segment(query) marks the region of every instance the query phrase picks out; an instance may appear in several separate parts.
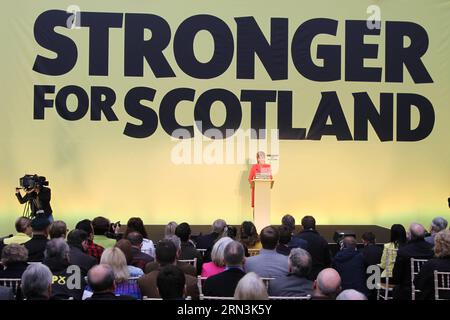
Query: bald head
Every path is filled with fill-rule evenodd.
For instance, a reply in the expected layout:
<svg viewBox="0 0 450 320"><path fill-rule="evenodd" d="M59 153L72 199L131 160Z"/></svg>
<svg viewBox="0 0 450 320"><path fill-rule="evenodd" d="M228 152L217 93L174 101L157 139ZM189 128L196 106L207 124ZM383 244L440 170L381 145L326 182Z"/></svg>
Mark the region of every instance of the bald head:
<svg viewBox="0 0 450 320"><path fill-rule="evenodd" d="M410 226L410 230L411 240L425 239L426 230L423 226L423 225L416 223L412 223Z"/></svg>
<svg viewBox="0 0 450 320"><path fill-rule="evenodd" d="M326 268L319 273L315 282L315 296L323 296L331 298L335 298L339 292L341 288L341 279L339 273L335 269L331 268Z"/></svg>
<svg viewBox="0 0 450 320"><path fill-rule="evenodd" d="M92 289L94 293L97 292L114 292L115 288L114 278L115 280L113 269L109 265L105 264L100 264L91 268L88 273L88 282Z"/></svg>
<svg viewBox="0 0 450 320"><path fill-rule="evenodd" d="M367 298L365 295L360 292L353 289L348 289L343 291L337 296L336 300L367 300Z"/></svg>

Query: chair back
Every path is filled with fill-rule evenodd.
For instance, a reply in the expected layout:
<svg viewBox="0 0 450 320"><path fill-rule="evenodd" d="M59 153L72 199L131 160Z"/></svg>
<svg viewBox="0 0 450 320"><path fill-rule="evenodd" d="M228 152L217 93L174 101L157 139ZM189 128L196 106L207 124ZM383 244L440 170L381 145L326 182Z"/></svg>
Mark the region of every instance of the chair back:
<svg viewBox="0 0 450 320"><path fill-rule="evenodd" d="M234 297L227 297L211 296L206 296L202 294L200 296L200 300L234 300Z"/></svg>
<svg viewBox="0 0 450 320"><path fill-rule="evenodd" d="M450 300L450 272L440 272L435 270L434 273L434 282L435 296L435 300ZM446 293L446 297L444 298L439 294L442 293Z"/></svg>
<svg viewBox="0 0 450 320"><path fill-rule="evenodd" d="M197 265L197 258L193 258L195 259L191 259L177 260L180 262L188 263L193 266L196 267Z"/></svg>
<svg viewBox="0 0 450 320"><path fill-rule="evenodd" d="M269 296L269 300L309 300L311 299L311 295L306 295L308 296Z"/></svg>
<svg viewBox="0 0 450 320"><path fill-rule="evenodd" d="M388 295L393 292L393 288L389 287L389 280L392 274L391 262L396 260L397 253L398 249L394 248L385 248L386 252L385 256L385 282L383 285L379 284L379 288L377 291L377 297L378 301L381 298L385 300L389 300L392 299L392 295Z"/></svg>
<svg viewBox="0 0 450 320"><path fill-rule="evenodd" d="M0 286L9 287L7 288L12 288L13 293L16 299L19 298L21 298L21 279L19 278L1 278L0 281Z"/></svg>
<svg viewBox="0 0 450 320"><path fill-rule="evenodd" d="M207 277L197 276L197 284L199 292L200 295L204 294L203 293L202 289L204 281L208 278Z"/></svg>
<svg viewBox="0 0 450 320"><path fill-rule="evenodd" d="M421 259L411 258L410 262L411 264L411 290L412 300L415 300L416 294L416 293L420 292L420 290L416 290L415 287L414 282L415 276L419 274L420 272L421 267L424 263L428 261L428 259Z"/></svg>
<svg viewBox="0 0 450 320"><path fill-rule="evenodd" d="M205 256L207 249L197 249L199 248L195 249L203 256L201 257L205 257Z"/></svg>
<svg viewBox="0 0 450 320"><path fill-rule="evenodd" d="M260 251L260 249L248 249L248 252L250 257L258 255Z"/></svg>
<svg viewBox="0 0 450 320"><path fill-rule="evenodd" d="M276 278L262 277L261 278L261 279L265 285L267 290L269 289L269 287L270 281L275 279Z"/></svg>

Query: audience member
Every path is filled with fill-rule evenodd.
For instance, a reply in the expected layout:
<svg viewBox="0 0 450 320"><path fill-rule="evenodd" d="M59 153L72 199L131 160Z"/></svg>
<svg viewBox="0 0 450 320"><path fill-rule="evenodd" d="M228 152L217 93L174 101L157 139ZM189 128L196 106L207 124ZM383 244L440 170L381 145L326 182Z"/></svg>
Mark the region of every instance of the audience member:
<svg viewBox="0 0 450 320"><path fill-rule="evenodd" d="M49 232L50 239L61 238L65 239L67 234L67 226L65 222L60 220L56 221L55 221L51 224Z"/></svg>
<svg viewBox="0 0 450 320"><path fill-rule="evenodd" d="M88 218L77 223L76 228L77 229L82 230L86 232L88 236L88 239L86 248L86 252L88 255L93 257L99 262L104 249L103 247L95 243L94 242L94 230L92 224L92 223Z"/></svg>
<svg viewBox="0 0 450 320"><path fill-rule="evenodd" d="M278 231L274 227L268 226L263 229L260 236L261 238L262 248L258 255L250 257L246 260L245 267L246 272L255 272L259 277L275 278L285 276L288 272L288 257L278 253L275 250L278 243L279 237Z"/></svg>
<svg viewBox="0 0 450 320"><path fill-rule="evenodd" d="M32 234L31 221L29 218L25 217L20 217L16 220L15 224L15 228L17 233L13 237L7 238L3 240L4 245L15 244L23 244L31 239Z"/></svg>
<svg viewBox="0 0 450 320"><path fill-rule="evenodd" d="M261 249L261 244L258 233L254 224L250 221L244 221L241 225L239 237L240 241L243 245L249 249Z"/></svg>
<svg viewBox="0 0 450 320"><path fill-rule="evenodd" d="M236 300L268 300L268 296L267 289L264 283L258 275L254 272L250 272L243 277L241 279L236 287L234 298Z"/></svg>
<svg viewBox="0 0 450 320"><path fill-rule="evenodd" d="M367 300L367 298L364 294L353 289L348 289L343 291L337 296L336 300Z"/></svg>
<svg viewBox="0 0 450 320"><path fill-rule="evenodd" d="M385 244L384 245L380 266L383 271L381 275L382 279L387 277L392 279L392 273L394 266L397 254L397 250L401 247L406 244L407 239L406 238L406 230L402 225L398 224L391 225L390 234L390 242Z"/></svg>
<svg viewBox="0 0 450 320"><path fill-rule="evenodd" d="M221 219L217 219L219 220L215 220L212 226L212 231L210 234L202 235L198 236L196 240L196 245L198 249L211 249L218 238L220 238L225 235L226 235L227 229L227 225L225 221Z"/></svg>
<svg viewBox="0 0 450 320"><path fill-rule="evenodd" d="M142 235L143 238L141 247L141 251L146 254L150 256L154 259L155 255L155 250L154 245L152 240L148 239L148 235L143 222L141 218L137 217L133 217L128 220L126 229L123 237L128 239L128 235L133 232L136 232Z"/></svg>
<svg viewBox="0 0 450 320"><path fill-rule="evenodd" d="M94 218L92 221L93 230L95 237L95 241L96 243L104 248L109 248L113 247L116 243L116 239L110 238L106 235L110 232L111 225L110 221L106 218L101 216Z"/></svg>
<svg viewBox="0 0 450 320"><path fill-rule="evenodd" d="M92 291L92 295L85 300L134 300L133 296L123 295L116 295L115 275L113 270L111 266L107 264L99 264L90 269L88 273L88 283Z"/></svg>
<svg viewBox="0 0 450 320"><path fill-rule="evenodd" d="M28 261L28 251L24 246L14 243L8 245L4 247L1 255L1 262L4 268L3 270L0 270L0 278L5 279L16 279L20 278L28 266L27 259Z"/></svg>
<svg viewBox="0 0 450 320"><path fill-rule="evenodd" d="M174 221L172 221L168 223L165 228L164 237L171 236L175 235L175 231L178 224Z"/></svg>
<svg viewBox="0 0 450 320"><path fill-rule="evenodd" d="M292 237L292 233L290 229L286 226L284 225L280 225L282 226L278 227L279 239L278 245L276 248L276 252L283 255L288 256L289 256L290 252L292 248L288 247Z"/></svg>
<svg viewBox="0 0 450 320"><path fill-rule="evenodd" d="M21 278L21 291L25 299L30 300L49 300L51 296L52 290L52 280L53 276L49 268L44 264L37 263L29 265L23 274Z"/></svg>
<svg viewBox="0 0 450 320"><path fill-rule="evenodd" d="M363 249L361 251L366 267L372 265L376 265L380 264L383 251L384 250L380 246L376 245L376 238L374 233L370 232L365 232L362 236L363 245L364 245Z"/></svg>
<svg viewBox="0 0 450 320"><path fill-rule="evenodd" d="M224 271L225 269L224 252L227 245L233 241L230 237L223 237L216 242L212 248L211 255L211 262L204 263L202 266L201 276L207 278L215 275Z"/></svg>
<svg viewBox="0 0 450 320"><path fill-rule="evenodd" d="M154 262L154 258L148 254L142 251L143 241L144 240L143 235L138 232L129 232L126 238L131 244L131 254L132 256L131 265L139 268L143 270L145 269L145 265L150 262Z"/></svg>
<svg viewBox="0 0 450 320"><path fill-rule="evenodd" d="M32 230L33 234L32 238L24 244L28 251L28 262L41 262L44 258L44 253L48 239L49 229L50 223L48 219L44 217L38 217L33 219L31 223Z"/></svg>
<svg viewBox="0 0 450 320"><path fill-rule="evenodd" d="M422 225L413 222L410 227L410 233L411 239L409 243L398 249L397 255L393 270L393 276L392 283L398 285L394 288L393 293L394 299L405 300L411 299L411 258L422 259L431 259L435 253L432 251L433 246L424 240L426 231Z"/></svg>
<svg viewBox="0 0 450 320"><path fill-rule="evenodd" d="M237 285L240 280L245 274L243 267L245 257L244 256L244 249L241 243L237 241L232 241L225 246L224 253L224 259L226 267L224 271L215 275L209 277L205 282L203 286L203 293L207 296L220 296L233 297Z"/></svg>
<svg viewBox="0 0 450 320"><path fill-rule="evenodd" d="M177 226L175 231L175 235L178 236L181 242L181 251L178 259L185 260L191 260L195 258L197 259L197 274L200 274L203 261L201 253L197 250L194 243L190 239L191 229L188 223L182 223Z"/></svg>
<svg viewBox="0 0 450 320"><path fill-rule="evenodd" d="M436 234L443 230L447 229L448 224L447 220L442 217L437 217L432 220L432 222L430 228L430 235L426 237L425 236L425 241L426 241L434 246L434 241Z"/></svg>
<svg viewBox="0 0 450 320"><path fill-rule="evenodd" d="M237 228L233 226L229 225L227 227L227 232L226 236L230 237L231 239L236 240L238 233Z"/></svg>
<svg viewBox="0 0 450 320"><path fill-rule="evenodd" d="M134 278L141 277L144 273L142 269L138 267L133 266L132 263L133 259L132 246L130 241L126 239L122 239L118 241L117 242L115 246L115 247L119 248L124 254L126 259L127 266L129 273L129 277Z"/></svg>
<svg viewBox="0 0 450 320"><path fill-rule="evenodd" d="M158 290L160 297L164 300L180 300L184 299L186 278L184 273L177 267L173 265L167 265L162 268L158 274L157 279L157 284Z"/></svg>
<svg viewBox="0 0 450 320"><path fill-rule="evenodd" d="M269 296L306 296L312 294L313 286L313 282L307 278L311 270L312 262L311 256L306 250L299 248L293 248L290 253L288 261L288 267L289 273L286 275L270 281L269 286Z"/></svg>
<svg viewBox="0 0 450 320"><path fill-rule="evenodd" d="M87 273L93 266L97 264L97 260L93 257L86 254L86 250L88 246L88 241L89 241L87 233L84 230L75 229L70 231L67 237L67 243L70 249L69 254L69 260L71 264L79 266L83 277L87 275Z"/></svg>
<svg viewBox="0 0 450 320"><path fill-rule="evenodd" d="M337 295L341 292L341 279L339 273L335 269L329 268L324 268L318 275L316 279L313 284L313 293L311 299L314 300L335 300Z"/></svg>
<svg viewBox="0 0 450 320"><path fill-rule="evenodd" d="M292 215L286 214L288 215L284 215L281 221L281 226L283 226L288 229L291 236L290 240L288 244L289 249L296 248L301 248L307 250L307 241L298 237L294 236L295 234L295 219Z"/></svg>

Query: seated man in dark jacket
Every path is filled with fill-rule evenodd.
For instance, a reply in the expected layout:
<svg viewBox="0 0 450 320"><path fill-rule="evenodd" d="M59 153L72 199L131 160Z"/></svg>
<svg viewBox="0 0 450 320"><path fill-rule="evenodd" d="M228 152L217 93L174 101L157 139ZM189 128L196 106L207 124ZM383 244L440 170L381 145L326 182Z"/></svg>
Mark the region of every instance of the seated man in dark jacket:
<svg viewBox="0 0 450 320"><path fill-rule="evenodd" d="M85 300L134 300L134 298L130 296L123 295L117 296L114 294L115 290L115 278L114 273L112 269L109 265L105 264L101 264L93 267L88 273L88 281L89 285L93 291L93 295Z"/></svg>
<svg viewBox="0 0 450 320"><path fill-rule="evenodd" d="M195 240L197 249L206 249L207 251L205 254L204 262L211 262L210 252L214 244L219 237L226 233L227 229L227 225L225 221L221 219L217 219L219 220L215 220L212 226L212 232L209 234L198 236Z"/></svg>
<svg viewBox="0 0 450 320"><path fill-rule="evenodd" d="M44 253L48 239L49 230L50 226L50 223L48 219L44 217L37 217L32 220L31 224L33 237L24 244L28 251L28 262L42 262L44 258Z"/></svg>
<svg viewBox="0 0 450 320"><path fill-rule="evenodd" d="M368 289L366 283L366 269L363 257L360 252L357 251L357 244L356 239L352 236L346 236L343 240L343 248L335 256L333 260L333 268L339 273L342 283L341 282L342 290L353 289L365 294L368 295Z"/></svg>
<svg viewBox="0 0 450 320"><path fill-rule="evenodd" d="M393 276L392 283L398 285L394 288L393 295L394 299L405 300L411 300L411 258L420 259L431 259L434 254L432 245L424 240L426 234L426 230L421 224L413 223L410 227L410 232L411 240L405 245L398 250L396 259L393 270Z"/></svg>
<svg viewBox="0 0 450 320"><path fill-rule="evenodd" d="M224 252L224 258L226 266L225 271L210 277L206 280L203 286L203 294L206 296L216 296L233 297L237 284L245 274L243 267L245 256L244 248L241 243L237 241L233 241L226 246Z"/></svg>
<svg viewBox="0 0 450 320"><path fill-rule="evenodd" d="M141 251L144 237L138 232L132 232L128 234L127 238L130 242L132 247L131 250L132 257L131 264L132 265L136 267L140 268L144 271L147 263L155 261L153 257Z"/></svg>
<svg viewBox="0 0 450 320"><path fill-rule="evenodd" d="M179 256L179 260L191 260L195 258L197 259L197 274L201 274L202 262L202 254L198 251L193 243L190 239L191 229L188 223L182 223L177 226L175 231L175 235L179 237L181 242L181 252Z"/></svg>
<svg viewBox="0 0 450 320"><path fill-rule="evenodd" d="M71 264L79 266L83 277L87 275L87 273L93 266L97 264L97 259L91 256L87 255L86 250L88 246L88 235L85 231L76 229L71 231L70 231L67 238L67 242L70 248L69 259Z"/></svg>

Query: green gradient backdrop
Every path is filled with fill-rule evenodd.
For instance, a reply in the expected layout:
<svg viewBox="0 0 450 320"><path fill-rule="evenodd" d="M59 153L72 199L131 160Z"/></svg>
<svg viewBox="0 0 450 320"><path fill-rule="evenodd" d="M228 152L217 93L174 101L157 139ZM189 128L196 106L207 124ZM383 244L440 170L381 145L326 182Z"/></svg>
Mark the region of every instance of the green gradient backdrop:
<svg viewBox="0 0 450 320"><path fill-rule="evenodd" d="M251 218L250 193L246 180L248 164L222 165L174 165L170 158L175 142L159 127L154 135L145 139L132 139L122 134L126 122L140 123L126 114L123 107L123 97L131 87L148 86L157 89L155 101L148 104L157 111L163 94L174 88L185 86L195 88L198 94L214 87L226 88L239 95L240 89L294 90L294 126L308 127L319 102L321 91L337 91L350 128L353 127L353 92L367 91L377 106L380 92L402 92L423 94L434 104L436 119L434 130L427 139L417 142L380 142L372 130L368 142L337 142L334 137L325 137L320 141L281 141L280 147L279 169L273 191L271 221L277 224L284 213L292 213L298 218L307 213L316 215L319 224L378 224L387 226L394 222L408 223L414 220L427 224L434 215L449 215L446 200L450 193L450 110L449 106L450 96L450 1L430 0L365 1L361 0L329 1L194 0L122 1L53 1L9 0L2 3L0 30L2 45L1 53L0 182L0 234L13 232L12 223L23 211L13 195L19 177L26 173L37 173L47 176L51 184L55 218L66 220L72 228L75 221L100 214L124 222L131 216L141 216L147 224L164 224L170 220L187 221L193 224L209 224L215 217L224 217L230 224ZM216 15L227 23L235 35L236 27L233 17L254 16L264 33L269 36L271 17L288 17L290 39L298 26L306 20L321 17L336 19L339 23L337 37L319 35L314 43L341 44L343 51L345 19L367 19L366 8L373 3L380 7L382 21L412 21L420 24L428 31L430 46L423 60L434 81L430 84L415 85L405 70L405 83L349 83L342 81L319 83L310 81L299 75L289 58L289 80L272 82L256 58L256 80L236 80L235 58L226 73L218 78L206 81L193 79L183 73L175 63L171 43L164 53L178 77L157 80L146 65L144 78L124 78L123 73L123 29L110 30L109 77L88 77L88 30L56 29L74 39L78 48L78 63L67 75L56 77L44 76L31 71L36 55L55 56L36 44L33 34L34 21L39 14L50 9L65 9L72 4L78 5L82 11L155 13L169 22L173 33L181 22L190 16L203 13ZM86 118L80 121L68 122L60 118L54 109L47 109L45 121L33 121L33 88L34 84L54 84L58 88L70 84L78 85L88 90L93 85L109 86L116 91L117 99L114 109L120 122L91 122ZM200 60L208 60L212 52L212 41L206 34L199 34L196 44L196 52ZM367 66L384 66L384 28L379 37L366 37L366 42L379 44L379 59L365 62ZM193 121L193 104L186 103L185 107L176 114L181 123L188 124ZM242 129L249 128L250 116L248 103L243 103ZM276 123L275 104L269 104L268 125ZM213 117L219 124L223 118L223 108L216 107Z"/></svg>

